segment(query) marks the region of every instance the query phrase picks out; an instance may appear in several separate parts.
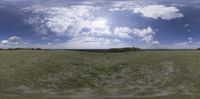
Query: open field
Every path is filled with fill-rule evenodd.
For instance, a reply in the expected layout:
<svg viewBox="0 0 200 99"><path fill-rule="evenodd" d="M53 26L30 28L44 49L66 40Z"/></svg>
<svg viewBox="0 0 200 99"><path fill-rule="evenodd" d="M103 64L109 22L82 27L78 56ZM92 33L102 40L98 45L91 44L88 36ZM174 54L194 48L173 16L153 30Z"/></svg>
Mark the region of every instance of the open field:
<svg viewBox="0 0 200 99"><path fill-rule="evenodd" d="M96 97L105 96L98 99L129 99L135 97L134 99L197 99L200 95L200 51L137 51L116 53L112 52L89 52L67 51L50 51L12 50L10 51L0 51L0 91L1 99L18 99L75 99L74 96L77 99L91 99L87 97ZM47 98L52 96L56 98Z"/></svg>
<svg viewBox="0 0 200 99"><path fill-rule="evenodd" d="M42 96L22 96L8 97L9 96L0 97L2 99L199 99L199 97L195 96L179 95L174 95L170 96L166 96L152 97L58 97L44 96L46 97Z"/></svg>

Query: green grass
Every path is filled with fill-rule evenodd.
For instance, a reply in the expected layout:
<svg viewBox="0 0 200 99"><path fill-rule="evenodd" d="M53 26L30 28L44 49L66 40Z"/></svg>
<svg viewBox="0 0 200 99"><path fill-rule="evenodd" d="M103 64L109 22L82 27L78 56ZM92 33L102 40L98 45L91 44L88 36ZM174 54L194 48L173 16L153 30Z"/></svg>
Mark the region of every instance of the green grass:
<svg viewBox="0 0 200 99"><path fill-rule="evenodd" d="M200 95L200 51L138 51L118 53L106 52L84 52L62 51L33 51L20 50L16 51L0 51L0 96L19 95L30 95L35 96L42 95L50 96L48 95L57 96L101 96L140 97L147 97L149 99L160 99L155 97L162 96L162 99L168 99L170 95L183 95L196 96ZM173 98L173 97L169 99L180 99L178 98ZM167 98L163 97L167 95ZM149 98L150 97L154 97L155 98Z"/></svg>
<svg viewBox="0 0 200 99"><path fill-rule="evenodd" d="M171 96L154 97L61 97L47 96L43 97L45 96L8 96L0 97L2 99L198 99L200 98L195 96L179 95L173 95Z"/></svg>

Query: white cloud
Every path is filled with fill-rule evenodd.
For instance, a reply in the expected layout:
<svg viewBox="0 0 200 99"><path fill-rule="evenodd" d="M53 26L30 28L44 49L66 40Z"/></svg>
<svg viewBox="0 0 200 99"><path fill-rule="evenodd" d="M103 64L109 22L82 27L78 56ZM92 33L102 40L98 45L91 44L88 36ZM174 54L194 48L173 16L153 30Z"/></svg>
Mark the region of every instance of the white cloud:
<svg viewBox="0 0 200 99"><path fill-rule="evenodd" d="M136 8L135 7L141 6L145 6L149 4L150 4L152 3L147 0L146 1L138 0L133 0L131 1L116 1L112 2L112 3L108 10L111 11L132 11Z"/></svg>
<svg viewBox="0 0 200 99"><path fill-rule="evenodd" d="M180 10L175 7L167 7L164 5L148 5L150 6L142 7L138 7L134 9L134 13L139 13L143 15L145 17L156 19L160 18L164 20L169 20L185 16L181 13L180 14Z"/></svg>
<svg viewBox="0 0 200 99"><path fill-rule="evenodd" d="M116 27L114 31L114 35L121 38L130 38L132 37L128 34L132 33L132 29L131 29L128 27Z"/></svg>
<svg viewBox="0 0 200 99"><path fill-rule="evenodd" d="M5 45L5 44L8 45L15 45L19 44L19 43L21 40L21 38L17 36L12 36L6 40L2 40L1 42L1 46L2 44Z"/></svg>
<svg viewBox="0 0 200 99"><path fill-rule="evenodd" d="M159 44L159 42L155 40L154 41L154 36L156 32L150 27L148 27L145 29L140 29L134 28L130 29L129 27L116 27L114 31L114 35L121 38L130 38L135 37L139 38L146 43L153 44L153 45L158 44Z"/></svg>
<svg viewBox="0 0 200 99"><path fill-rule="evenodd" d="M25 21L27 24L34 25L37 32L39 32L44 35L48 35L51 32L56 34L57 35L77 36L80 35L109 35L110 33L110 28L107 23L106 19L97 17L96 18L93 14L93 12L99 9L99 8L96 7L79 5L80 6L61 7L33 7L25 8L24 11L27 12L31 12L32 16L31 14ZM81 32L84 30L86 30L86 32Z"/></svg>
<svg viewBox="0 0 200 99"><path fill-rule="evenodd" d="M184 27L189 27L190 25L189 24L185 24Z"/></svg>
<svg viewBox="0 0 200 99"><path fill-rule="evenodd" d="M53 44L54 43L49 43L51 42L47 43L48 46L52 46Z"/></svg>
<svg viewBox="0 0 200 99"><path fill-rule="evenodd" d="M7 40L10 42L17 42L21 40L21 38L17 36L12 36Z"/></svg>
<svg viewBox="0 0 200 99"><path fill-rule="evenodd" d="M9 39L3 40L1 41L0 44L1 47L25 47L26 44L27 46L27 42L23 41L20 37L16 36L12 36L8 38Z"/></svg>
<svg viewBox="0 0 200 99"><path fill-rule="evenodd" d="M181 7L185 7L185 5L183 4L178 3L174 3L170 5L172 6Z"/></svg>
<svg viewBox="0 0 200 99"><path fill-rule="evenodd" d="M70 40L66 43L57 45L57 46L61 47L61 46L65 48L74 49L96 49L96 48L100 49L115 48L126 47L129 45L122 42L118 39L103 38L101 37L88 37L84 36L86 37L76 37Z"/></svg>
<svg viewBox="0 0 200 99"><path fill-rule="evenodd" d="M138 29L132 29L134 30L133 33L139 37L146 37L150 35L154 35L155 33L155 31L150 27L145 28L147 29L140 29L142 30Z"/></svg>
<svg viewBox="0 0 200 99"><path fill-rule="evenodd" d="M1 44L8 44L10 42L7 40L2 40Z"/></svg>
<svg viewBox="0 0 200 99"><path fill-rule="evenodd" d="M154 39L155 31L150 27L145 28L147 29L139 29L135 28L131 29L128 27L116 27L113 31L110 27L110 25L107 19L103 17L96 16L94 13L100 9L95 7L89 6L84 6L76 5L78 6L60 7L32 7L24 8L25 13L29 13L27 18L25 19L25 23L29 24L35 27L35 30L44 36L41 38L47 39L46 36L52 33L58 36L66 36L70 37L69 41L65 43L61 44L57 44L61 46L58 47L77 48L89 48L101 48L120 47L118 46L124 47L121 45L128 45L123 43L122 42L121 38L131 38L135 37L139 38L143 42L150 44L158 44L159 42L155 40ZM55 45L51 44L52 47L55 47Z"/></svg>
<svg viewBox="0 0 200 99"><path fill-rule="evenodd" d="M83 29L88 29L85 31L80 33L79 35L88 36L111 36L112 34L110 28L110 26L108 24L106 19L102 18L96 18L95 20L91 21L87 21L84 23L81 24L86 27Z"/></svg>
<svg viewBox="0 0 200 99"><path fill-rule="evenodd" d="M178 48L193 48L198 46L196 45L200 45L192 40L194 39L190 37L189 37L187 41L174 44L175 47Z"/></svg>
<svg viewBox="0 0 200 99"><path fill-rule="evenodd" d="M177 18L184 17L184 16L180 11L178 8L174 7L168 7L164 5L160 5L156 4L150 5L150 4L148 5L144 3L142 4L136 4L133 2L118 2L112 6L109 10L110 11L131 11L133 13L140 14L145 17L154 19L158 19L160 18L164 20L169 20Z"/></svg>
<svg viewBox="0 0 200 99"><path fill-rule="evenodd" d="M189 43L192 43L193 42L193 38L189 37L188 40Z"/></svg>
<svg viewBox="0 0 200 99"><path fill-rule="evenodd" d="M64 35L65 31L72 25L76 23L77 20L81 20L83 16L87 17L89 15L88 13L90 9L91 8L84 7L81 9L68 8L62 7L28 7L30 8L25 8L25 11L30 12L33 14L24 21L29 24L34 25L36 26L36 30L41 33L43 34L47 34L48 32L52 32L57 34L58 35ZM80 13L75 13L79 11L80 10Z"/></svg>

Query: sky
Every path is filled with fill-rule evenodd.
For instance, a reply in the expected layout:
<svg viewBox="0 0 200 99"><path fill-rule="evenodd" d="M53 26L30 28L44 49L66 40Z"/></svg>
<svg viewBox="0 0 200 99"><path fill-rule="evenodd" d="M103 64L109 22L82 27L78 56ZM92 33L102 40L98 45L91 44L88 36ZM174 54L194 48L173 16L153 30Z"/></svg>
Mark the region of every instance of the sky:
<svg viewBox="0 0 200 99"><path fill-rule="evenodd" d="M0 0L0 47L3 48L17 47L30 48L36 48L68 49L102 49L115 48L130 47L134 46L140 48L166 48L170 49L191 48L200 48L200 0L125 0Z"/></svg>

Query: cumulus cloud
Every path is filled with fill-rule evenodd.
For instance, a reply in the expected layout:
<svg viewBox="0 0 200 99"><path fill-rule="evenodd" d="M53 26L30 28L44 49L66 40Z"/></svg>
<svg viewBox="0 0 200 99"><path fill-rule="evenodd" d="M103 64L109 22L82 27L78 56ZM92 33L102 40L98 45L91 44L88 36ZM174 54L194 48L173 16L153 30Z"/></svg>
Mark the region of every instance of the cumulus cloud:
<svg viewBox="0 0 200 99"><path fill-rule="evenodd" d="M12 36L6 40L2 40L1 43L1 45L17 45L21 42L21 38L17 36Z"/></svg>
<svg viewBox="0 0 200 99"><path fill-rule="evenodd" d="M169 20L185 16L181 13L180 14L180 10L175 7L168 7L164 5L148 5L150 6L142 7L138 7L134 9L134 13L139 13L143 15L145 17L156 19L160 18L164 20Z"/></svg>
<svg viewBox="0 0 200 99"><path fill-rule="evenodd" d="M128 34L132 33L133 30L128 27L116 27L114 31L114 35L121 38L133 38Z"/></svg>
<svg viewBox="0 0 200 99"><path fill-rule="evenodd" d="M46 34L49 32L57 33L57 35L63 35L68 28L73 25L77 23L77 21L79 22L83 20L86 18L90 15L89 12L92 8L91 7L83 6L79 7L73 7L69 8L61 7L32 7L24 8L24 11L28 13L31 12L29 13L33 14L26 19L25 20L26 23L37 26L36 29L37 31L41 33ZM77 13L78 12L80 13Z"/></svg>
<svg viewBox="0 0 200 99"><path fill-rule="evenodd" d="M83 31L80 33L79 34L79 35L86 36L111 36L112 34L110 28L110 27L107 22L106 19L102 18L96 18L96 19L92 21L88 21L84 23L83 23L85 27L85 29L84 27L85 31Z"/></svg>
<svg viewBox="0 0 200 99"><path fill-rule="evenodd" d="M188 47L188 49L190 45L191 47L193 44L193 38L189 37L187 41L185 42L183 42L175 44L177 47L182 48Z"/></svg>
<svg viewBox="0 0 200 99"><path fill-rule="evenodd" d="M116 27L114 31L114 35L118 37L125 38L130 38L135 37L139 38L143 41L147 43L154 44L152 45L159 44L159 42L155 40L154 41L154 36L156 32L150 27L148 27L145 29L140 29L134 28L130 29L129 27Z"/></svg>
<svg viewBox="0 0 200 99"><path fill-rule="evenodd" d="M32 45L28 42L24 40L20 37L16 36L12 36L7 39L3 40L0 42L0 46L3 48L18 48L16 47L22 48L31 47Z"/></svg>
<svg viewBox="0 0 200 99"><path fill-rule="evenodd" d="M137 4L137 7L136 5L133 1L133 3L128 2L130 3L123 3L118 2L118 3L113 5L109 10L110 11L131 11L133 13L140 14L145 17L155 19L160 19L158 18L165 20L169 20L177 18L184 17L184 16L177 7L171 7L173 6L169 7L164 5L152 4L154 5L141 4Z"/></svg>
<svg viewBox="0 0 200 99"><path fill-rule="evenodd" d="M106 22L106 21L101 18L97 17L94 16L92 12L93 12L99 9L100 8L90 6L78 5L80 6L61 7L34 7L24 8L25 13L32 13L30 14L32 15L25 19L25 23L36 26L35 27L35 30L43 35L48 35L49 33L53 33L57 35L77 36L78 35L95 35L95 33L99 35L103 35L108 34L110 33L109 28L109 27ZM85 32L83 33L82 31L84 30Z"/></svg>
<svg viewBox="0 0 200 99"><path fill-rule="evenodd" d="M8 40L3 40L2 39L1 44L8 44L9 43Z"/></svg>
<svg viewBox="0 0 200 99"><path fill-rule="evenodd" d="M122 45L126 46L127 44L121 41L121 39L126 38L133 39L131 38L136 37L149 44L158 44L159 42L155 40L154 39L155 31L150 27L145 28L147 29L140 29L134 28L130 29L129 27L117 27L113 30L110 25L107 19L102 17L96 16L94 12L99 11L100 8L91 6L81 5L75 5L77 6L59 7L41 7L43 6L36 7L32 7L24 8L23 10L25 14L28 13L27 17L24 19L25 23L33 26L37 32L39 32L43 37L41 38L46 38L46 35L50 35L53 34L59 36L67 36L69 37L69 41L61 45L59 44L61 48L61 46L65 46L69 48L85 48L98 48L104 48L119 47L119 46L123 47ZM51 45L55 47L55 45L51 44Z"/></svg>
<svg viewBox="0 0 200 99"><path fill-rule="evenodd" d="M131 1L113 1L111 4L111 5L108 10L111 11L132 11L136 8L135 7L141 6L145 6L149 4L150 4L152 3L148 0L144 1L140 0L133 0Z"/></svg>
<svg viewBox="0 0 200 99"><path fill-rule="evenodd" d="M13 36L9 38L8 41L11 42L17 42L21 40L21 38L17 36Z"/></svg>

